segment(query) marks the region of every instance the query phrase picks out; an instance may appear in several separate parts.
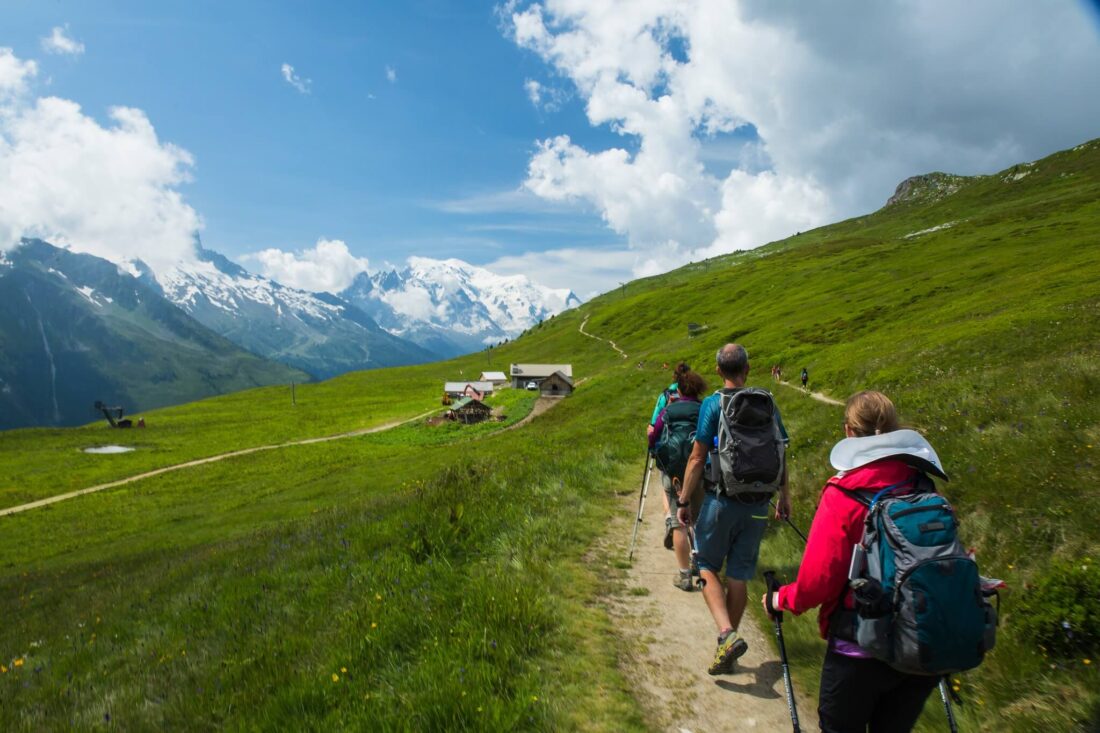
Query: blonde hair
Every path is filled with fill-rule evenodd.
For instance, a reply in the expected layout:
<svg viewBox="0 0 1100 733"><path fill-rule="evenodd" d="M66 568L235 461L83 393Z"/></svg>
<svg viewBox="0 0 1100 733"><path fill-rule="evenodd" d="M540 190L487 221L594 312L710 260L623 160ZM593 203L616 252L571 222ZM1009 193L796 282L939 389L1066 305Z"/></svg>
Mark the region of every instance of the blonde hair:
<svg viewBox="0 0 1100 733"><path fill-rule="evenodd" d="M891 400L879 391L865 390L852 395L847 401L845 412L845 423L857 437L863 437L896 431L899 427L896 410Z"/></svg>

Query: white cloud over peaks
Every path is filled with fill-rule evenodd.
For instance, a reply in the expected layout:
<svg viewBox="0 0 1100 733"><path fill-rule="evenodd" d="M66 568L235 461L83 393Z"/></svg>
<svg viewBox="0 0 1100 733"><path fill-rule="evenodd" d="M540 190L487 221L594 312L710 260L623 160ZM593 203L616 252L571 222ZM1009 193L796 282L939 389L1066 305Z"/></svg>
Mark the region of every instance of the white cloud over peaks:
<svg viewBox="0 0 1100 733"><path fill-rule="evenodd" d="M294 67L286 62L281 65L281 73L285 81L300 93L305 94L310 94L311 79L300 77L295 71Z"/></svg>
<svg viewBox="0 0 1100 733"><path fill-rule="evenodd" d="M284 285L313 292L328 292L335 293L347 288L358 274L368 270L368 259L354 257L343 240L318 239L315 247L295 252L288 252L273 248L243 256L241 260L258 263L262 274Z"/></svg>
<svg viewBox="0 0 1100 733"><path fill-rule="evenodd" d="M524 275L538 284L552 288L569 288L585 300L618 286L619 282L630 278L630 273L646 269L638 253L624 249L606 250L587 250L575 248L565 248L542 252L529 252L521 254L504 256L482 266L487 270L502 275Z"/></svg>
<svg viewBox="0 0 1100 733"><path fill-rule="evenodd" d="M53 27L50 35L42 38L41 43L42 49L48 53L64 55L80 55L84 53L85 47L83 43L71 38L67 36L68 26L63 27L59 26Z"/></svg>
<svg viewBox="0 0 1100 733"><path fill-rule="evenodd" d="M529 163L526 186L537 195L553 200L583 199L597 206L612 229L627 236L631 247L642 255L634 269L640 273L665 261L680 261L757 245L836 218L878 208L902 178L936 169L964 173L988 172L1095 137L1100 103L1094 70L1100 66L1100 45L1083 3L1039 5L1022 0L971 3L886 1L870 5L850 0L824 6L752 0L607 0L545 0L507 3L501 8L510 36L572 82L593 126L607 126L624 137L624 144L604 150L587 150L562 134L540 142ZM528 82L525 89L534 102L542 91Z"/></svg>
<svg viewBox="0 0 1100 733"><path fill-rule="evenodd" d="M33 61L23 61L15 56L11 48L0 47L0 102L22 95L27 91L28 80L37 74L37 64Z"/></svg>
<svg viewBox="0 0 1100 733"><path fill-rule="evenodd" d="M119 262L139 257L155 268L193 257L195 233L202 227L200 217L183 199L177 187L188 180L194 162L187 151L158 139L153 126L141 110L124 107L111 107L107 126L84 114L77 103L54 97L31 99L22 94L0 99L0 195L0 249L12 246L23 236L38 237ZM25 79L33 74L33 67L0 49L0 89L25 90ZM22 68L22 75L11 76L11 68Z"/></svg>

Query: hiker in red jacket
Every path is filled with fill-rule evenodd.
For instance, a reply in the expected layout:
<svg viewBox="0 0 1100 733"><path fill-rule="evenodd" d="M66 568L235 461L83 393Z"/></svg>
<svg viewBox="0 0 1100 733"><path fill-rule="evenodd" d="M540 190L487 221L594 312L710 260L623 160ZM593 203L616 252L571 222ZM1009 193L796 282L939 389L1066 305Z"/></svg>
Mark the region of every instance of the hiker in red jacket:
<svg viewBox="0 0 1100 733"><path fill-rule="evenodd" d="M938 456L920 435L910 430L912 446L900 448L876 437L899 430L894 404L882 393L867 390L853 395L847 402L844 427L847 438L832 449L831 462L841 471L826 483L810 529L807 545L795 582L781 587L772 597L773 608L798 614L817 607L820 635L829 641L821 676L818 712L823 733L888 733L910 731L919 717L927 697L937 685L938 677L904 674L873 657L854 642L835 637L830 628L834 615L855 607L848 585L848 574L853 548L862 538L867 508L850 493L857 490L874 491L901 484L899 492L919 473L911 456L924 456L938 471Z"/></svg>

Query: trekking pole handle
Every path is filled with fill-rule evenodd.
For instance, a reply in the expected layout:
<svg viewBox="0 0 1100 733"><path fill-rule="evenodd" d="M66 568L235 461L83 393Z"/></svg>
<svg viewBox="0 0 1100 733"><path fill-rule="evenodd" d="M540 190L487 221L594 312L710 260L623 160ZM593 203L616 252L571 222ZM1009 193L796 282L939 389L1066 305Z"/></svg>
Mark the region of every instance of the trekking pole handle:
<svg viewBox="0 0 1100 733"><path fill-rule="evenodd" d="M766 602L765 604L768 611L777 621L782 622L782 612L775 609L773 602L773 594L778 591L780 586L775 576L775 571L764 571L764 577L767 591L765 596Z"/></svg>

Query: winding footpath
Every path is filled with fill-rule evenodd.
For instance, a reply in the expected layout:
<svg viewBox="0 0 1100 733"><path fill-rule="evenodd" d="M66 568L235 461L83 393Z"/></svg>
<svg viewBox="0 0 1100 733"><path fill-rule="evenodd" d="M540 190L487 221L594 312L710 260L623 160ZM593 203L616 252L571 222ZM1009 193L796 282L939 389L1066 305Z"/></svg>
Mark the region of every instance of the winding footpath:
<svg viewBox="0 0 1100 733"><path fill-rule="evenodd" d="M591 316L586 316L579 326L579 332L584 335L599 341L603 341L609 344L611 348L620 354L622 358L626 359L628 356L614 341L600 337L586 331L585 326Z"/></svg>
<svg viewBox="0 0 1100 733"><path fill-rule="evenodd" d="M332 435L253 447L193 460L156 469L136 475L0 510L0 517L19 513L90 494L119 487L128 484L172 472L260 452L296 446L309 445L356 437L384 431L415 422L436 413L437 408L411 418L394 421L372 427ZM560 402L561 397L539 397L529 414L512 425L495 432L503 432L524 426Z"/></svg>
<svg viewBox="0 0 1100 733"><path fill-rule="evenodd" d="M803 393L808 395L817 401L836 406L845 406L845 403L828 396L820 392L809 391L796 385L780 380L779 384L795 389Z"/></svg>
<svg viewBox="0 0 1100 733"><path fill-rule="evenodd" d="M790 731L792 726L786 700L781 666L773 647L773 629L760 627L751 609L747 609L738 631L750 646L731 675L711 676L706 671L714 655L716 629L700 592L684 592L671 585L676 566L673 553L662 548L665 525L660 483L655 474L650 486L633 562L625 572L628 591L611 595L606 602L628 655L628 665L624 670L655 729L672 733L698 733L728 731ZM638 489L635 485L622 501L622 510L609 532L609 551L615 559L627 557L627 546L637 509ZM797 704L804 730L816 728L816 702L795 686ZM759 595L750 595L749 604L759 604Z"/></svg>
<svg viewBox="0 0 1100 733"><path fill-rule="evenodd" d="M411 418L399 420L368 428L331 435L248 448L168 466L114 481L62 494L0 510L0 517L24 512L81 496L114 488L167 473L260 452L295 446L308 445L356 437L387 430L419 420L438 411L434 409Z"/></svg>

